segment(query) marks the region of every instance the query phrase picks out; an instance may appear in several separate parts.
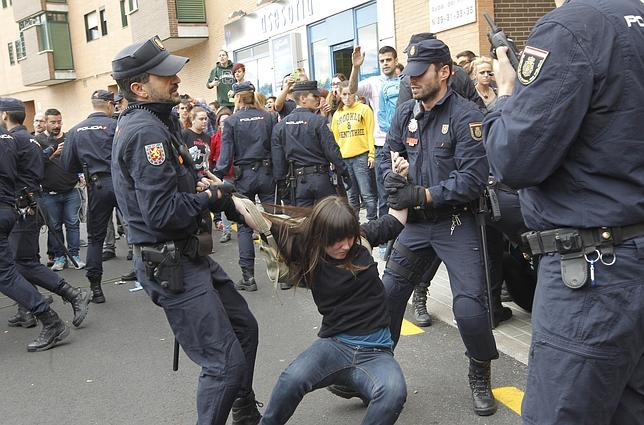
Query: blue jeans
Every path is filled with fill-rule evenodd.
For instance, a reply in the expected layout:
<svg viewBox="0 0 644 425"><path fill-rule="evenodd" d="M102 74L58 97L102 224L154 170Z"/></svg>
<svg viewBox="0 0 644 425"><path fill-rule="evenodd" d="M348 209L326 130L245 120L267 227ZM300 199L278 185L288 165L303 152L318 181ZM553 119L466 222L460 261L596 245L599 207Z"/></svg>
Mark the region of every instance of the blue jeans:
<svg viewBox="0 0 644 425"><path fill-rule="evenodd" d="M367 212L367 219L370 221L377 219L377 204L378 200L371 182L370 170L368 166L368 152L349 158L345 158L344 161L353 182L353 185L349 192L349 203L358 214L360 207L360 199L361 195L365 204Z"/></svg>
<svg viewBox="0 0 644 425"><path fill-rule="evenodd" d="M274 388L261 424L266 425L285 424L289 419L306 393L334 384L348 385L358 391L370 401L362 425L373 424L385 425L395 423L406 400L407 393L405 380L401 369L390 350L351 347L332 338L322 338L317 340L294 360L280 376Z"/></svg>
<svg viewBox="0 0 644 425"><path fill-rule="evenodd" d="M65 226L67 247L71 256L75 256L79 255L80 236L79 225L80 221L79 217L79 213L81 205L81 198L78 189L75 188L68 192L54 194L44 193L40 200L40 204L46 212L49 226L49 234L48 238L52 245L55 258L65 256L63 248L57 243L52 235L52 231L56 233L61 241L65 241L62 230L63 222Z"/></svg>

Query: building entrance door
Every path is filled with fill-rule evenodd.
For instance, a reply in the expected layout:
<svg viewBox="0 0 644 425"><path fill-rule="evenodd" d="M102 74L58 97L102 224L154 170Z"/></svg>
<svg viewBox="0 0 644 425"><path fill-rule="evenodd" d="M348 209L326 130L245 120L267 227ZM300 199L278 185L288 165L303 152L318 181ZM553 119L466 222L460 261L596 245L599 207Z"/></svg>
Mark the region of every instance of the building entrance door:
<svg viewBox="0 0 644 425"><path fill-rule="evenodd" d="M352 62L351 58L353 50L354 41L352 40L344 43L338 44L331 47L332 53L333 70L333 74L339 73L343 73L348 79L350 75L352 67Z"/></svg>

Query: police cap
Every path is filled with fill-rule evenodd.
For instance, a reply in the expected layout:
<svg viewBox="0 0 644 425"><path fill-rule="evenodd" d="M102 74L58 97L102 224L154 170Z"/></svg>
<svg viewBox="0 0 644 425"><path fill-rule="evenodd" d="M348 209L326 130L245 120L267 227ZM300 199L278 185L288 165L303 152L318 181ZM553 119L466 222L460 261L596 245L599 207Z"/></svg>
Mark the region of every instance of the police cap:
<svg viewBox="0 0 644 425"><path fill-rule="evenodd" d="M446 64L451 63L451 55L448 47L441 41L437 39L428 39L414 43L410 43L408 50L408 57L407 64L404 70L404 74L414 77L419 76L425 73L429 65L435 63L439 63Z"/></svg>
<svg viewBox="0 0 644 425"><path fill-rule="evenodd" d="M294 83L293 87L293 91L303 91L310 92L316 96L322 96L318 88L318 82L315 80L306 80L304 81L298 81Z"/></svg>
<svg viewBox="0 0 644 425"><path fill-rule="evenodd" d="M91 97L92 100L101 100L113 102L115 99L114 95L112 92L105 90L100 89L93 92L93 93Z"/></svg>
<svg viewBox="0 0 644 425"><path fill-rule="evenodd" d="M436 35L434 33L428 32L423 32L425 33L421 33L413 34L411 37L407 46L403 51L403 53L407 54L412 44L415 44L423 40L436 39Z"/></svg>
<svg viewBox="0 0 644 425"><path fill-rule="evenodd" d="M121 102L123 99L124 98L122 94L120 93L118 93L114 95L114 102L117 103Z"/></svg>
<svg viewBox="0 0 644 425"><path fill-rule="evenodd" d="M235 95L236 94L242 92L254 92L255 88L253 84L249 81L243 81L245 82L235 83L232 85L232 89Z"/></svg>
<svg viewBox="0 0 644 425"><path fill-rule="evenodd" d="M15 98L0 98L0 111L20 111L24 112L25 108L23 102Z"/></svg>
<svg viewBox="0 0 644 425"><path fill-rule="evenodd" d="M156 36L148 40L130 45L119 52L112 61L112 75L115 80L132 77L144 72L159 76L172 76L177 74L190 59L180 56L172 55L166 50L158 36Z"/></svg>

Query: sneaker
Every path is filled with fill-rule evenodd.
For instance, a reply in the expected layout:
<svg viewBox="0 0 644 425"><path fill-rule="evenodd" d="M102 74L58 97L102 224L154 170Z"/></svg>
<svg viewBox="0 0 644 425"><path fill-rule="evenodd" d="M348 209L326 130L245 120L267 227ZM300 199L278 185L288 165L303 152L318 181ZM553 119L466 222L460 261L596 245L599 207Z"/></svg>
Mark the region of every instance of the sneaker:
<svg viewBox="0 0 644 425"><path fill-rule="evenodd" d="M61 256L62 257L55 257L54 259L54 263L51 268L51 270L56 271L61 271L64 269L65 265L66 262L65 257Z"/></svg>
<svg viewBox="0 0 644 425"><path fill-rule="evenodd" d="M231 234L229 233L223 233L219 240L220 243L225 243L231 240Z"/></svg>
<svg viewBox="0 0 644 425"><path fill-rule="evenodd" d="M79 266L75 267L77 270L82 269L84 268L86 264L81 259L79 255L75 255L77 256L73 256L73 258L77 264Z"/></svg>
<svg viewBox="0 0 644 425"><path fill-rule="evenodd" d="M88 245L88 244L87 240L81 239L79 241L79 246L82 247L87 247Z"/></svg>

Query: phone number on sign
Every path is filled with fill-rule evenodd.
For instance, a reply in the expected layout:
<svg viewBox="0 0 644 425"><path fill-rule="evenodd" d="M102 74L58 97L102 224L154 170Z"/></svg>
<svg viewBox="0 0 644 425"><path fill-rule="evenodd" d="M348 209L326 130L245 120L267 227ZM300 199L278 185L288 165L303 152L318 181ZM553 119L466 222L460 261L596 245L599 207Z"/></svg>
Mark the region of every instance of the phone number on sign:
<svg viewBox="0 0 644 425"><path fill-rule="evenodd" d="M465 8L454 11L448 12L441 15L432 17L430 22L435 25L439 25L469 17L474 15L474 8L470 6Z"/></svg>

